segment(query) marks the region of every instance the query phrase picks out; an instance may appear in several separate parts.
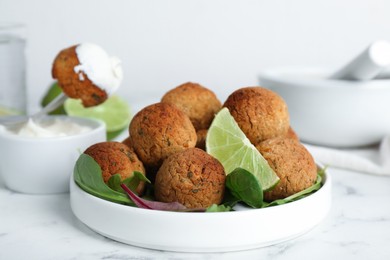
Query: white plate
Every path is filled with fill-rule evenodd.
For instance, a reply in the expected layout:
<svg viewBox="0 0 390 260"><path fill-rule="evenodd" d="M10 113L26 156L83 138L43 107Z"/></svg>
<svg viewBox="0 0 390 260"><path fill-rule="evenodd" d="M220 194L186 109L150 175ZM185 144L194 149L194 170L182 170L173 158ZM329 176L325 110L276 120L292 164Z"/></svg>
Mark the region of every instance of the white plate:
<svg viewBox="0 0 390 260"><path fill-rule="evenodd" d="M329 211L331 204L331 178L327 172L323 180L323 185L317 192L303 199L283 205L260 209L239 208L232 212L206 213L171 212L144 209L122 205L110 202L91 195L79 188L72 178L70 184L70 197L71 207L75 215L85 224L93 230L104 236L117 241L136 246L153 249L184 252L221 252L251 249L279 243L299 236L310 230L322 221Z"/></svg>

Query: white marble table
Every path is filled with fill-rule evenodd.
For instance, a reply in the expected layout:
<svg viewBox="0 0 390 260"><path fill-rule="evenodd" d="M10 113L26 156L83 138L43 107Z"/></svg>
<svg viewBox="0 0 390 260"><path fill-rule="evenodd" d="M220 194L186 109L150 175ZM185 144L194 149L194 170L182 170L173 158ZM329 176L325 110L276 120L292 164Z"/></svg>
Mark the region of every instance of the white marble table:
<svg viewBox="0 0 390 260"><path fill-rule="evenodd" d="M139 248L113 241L95 233L79 221L72 213L69 202L69 194L45 195L29 195L17 193L8 190L0 178L0 259L121 259L371 259L390 259L390 178L375 176L329 168L333 178L332 189L332 208L325 220L311 231L298 238L281 244L253 250L225 253L181 253L158 251Z"/></svg>

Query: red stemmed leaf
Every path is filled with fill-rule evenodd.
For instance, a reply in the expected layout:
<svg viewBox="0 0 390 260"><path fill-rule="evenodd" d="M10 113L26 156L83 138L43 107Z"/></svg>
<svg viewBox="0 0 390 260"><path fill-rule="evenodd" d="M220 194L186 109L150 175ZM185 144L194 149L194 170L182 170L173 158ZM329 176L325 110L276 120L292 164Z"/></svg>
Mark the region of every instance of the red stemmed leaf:
<svg viewBox="0 0 390 260"><path fill-rule="evenodd" d="M193 211L189 209L188 209L182 204L178 202L167 203L147 200L141 198L137 195L130 189L124 184L121 184L121 186L128 195L133 202L140 208L156 210L175 211Z"/></svg>

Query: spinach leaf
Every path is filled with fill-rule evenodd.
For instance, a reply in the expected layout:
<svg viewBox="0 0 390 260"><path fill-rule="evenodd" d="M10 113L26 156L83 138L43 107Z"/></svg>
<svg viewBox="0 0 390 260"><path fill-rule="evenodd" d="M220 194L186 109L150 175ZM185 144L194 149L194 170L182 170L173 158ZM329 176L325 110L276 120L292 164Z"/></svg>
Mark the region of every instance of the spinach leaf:
<svg viewBox="0 0 390 260"><path fill-rule="evenodd" d="M100 198L108 200L114 202L128 205L135 206L134 202L129 199L127 195L116 191L107 186L105 182L103 181L101 169L94 159L88 155L82 153L76 162L74 169L74 179L80 188L89 193Z"/></svg>
<svg viewBox="0 0 390 260"><path fill-rule="evenodd" d="M285 204L291 202L301 199L311 194L321 188L322 184L322 180L323 172L319 171L321 172L318 172L316 182L311 186L306 189L292 195L283 199L281 199L275 200L269 203L264 203L264 206L262 207L267 207Z"/></svg>
<svg viewBox="0 0 390 260"><path fill-rule="evenodd" d="M133 176L122 181L123 185L124 184L132 190L135 191L138 186L142 181L147 183L151 184L150 180L144 175L141 172L135 171L133 172ZM122 190L123 192L123 189Z"/></svg>
<svg viewBox="0 0 390 260"><path fill-rule="evenodd" d="M121 179L120 174L115 174L111 176L108 181L107 184L108 187L115 191L123 193L123 189L120 186L122 182Z"/></svg>
<svg viewBox="0 0 390 260"><path fill-rule="evenodd" d="M141 173L137 171L134 171L132 177L126 178L126 179L122 181L120 175L121 174L115 174L111 176L107 183L108 186L112 189L116 191L121 193L126 194L126 193L121 186L122 183L126 185L128 187L133 191L135 191L139 184L143 181L149 183L151 182Z"/></svg>
<svg viewBox="0 0 390 260"><path fill-rule="evenodd" d="M205 212L227 212L232 210L233 209L229 206L226 206L222 204L223 205L212 204L214 205L209 206L206 210Z"/></svg>
<svg viewBox="0 0 390 260"><path fill-rule="evenodd" d="M229 190L232 195L249 206L256 208L260 208L263 203L263 191L261 185L259 181L253 174L246 170L242 168L237 168L227 175L226 180L226 186Z"/></svg>
<svg viewBox="0 0 390 260"><path fill-rule="evenodd" d="M235 205L241 201L241 200L233 195L229 189L225 189L225 192L222 204L233 209Z"/></svg>

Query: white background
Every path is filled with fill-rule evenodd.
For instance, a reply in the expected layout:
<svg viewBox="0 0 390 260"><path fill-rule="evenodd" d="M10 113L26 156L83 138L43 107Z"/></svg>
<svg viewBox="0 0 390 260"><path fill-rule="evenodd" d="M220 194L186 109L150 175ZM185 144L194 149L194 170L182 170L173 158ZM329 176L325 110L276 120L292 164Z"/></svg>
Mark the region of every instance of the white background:
<svg viewBox="0 0 390 260"><path fill-rule="evenodd" d="M131 103L140 98L160 97L164 92L186 81L198 82L213 90L223 102L227 95L236 88L258 84L257 79L259 71L271 67L286 66L302 66L336 68L343 64L373 41L379 39L390 39L390 1L382 0L329 0L325 1L303 0L275 0L271 1L259 0L199 0L195 1L175 0L110 0L99 1L93 0L0 0L0 21L12 21L23 22L28 26L27 67L27 82L30 112L37 110L40 99L51 82L51 67L54 57L62 49L81 42L92 42L101 45L108 53L118 56L123 63L125 77L119 93Z"/></svg>

